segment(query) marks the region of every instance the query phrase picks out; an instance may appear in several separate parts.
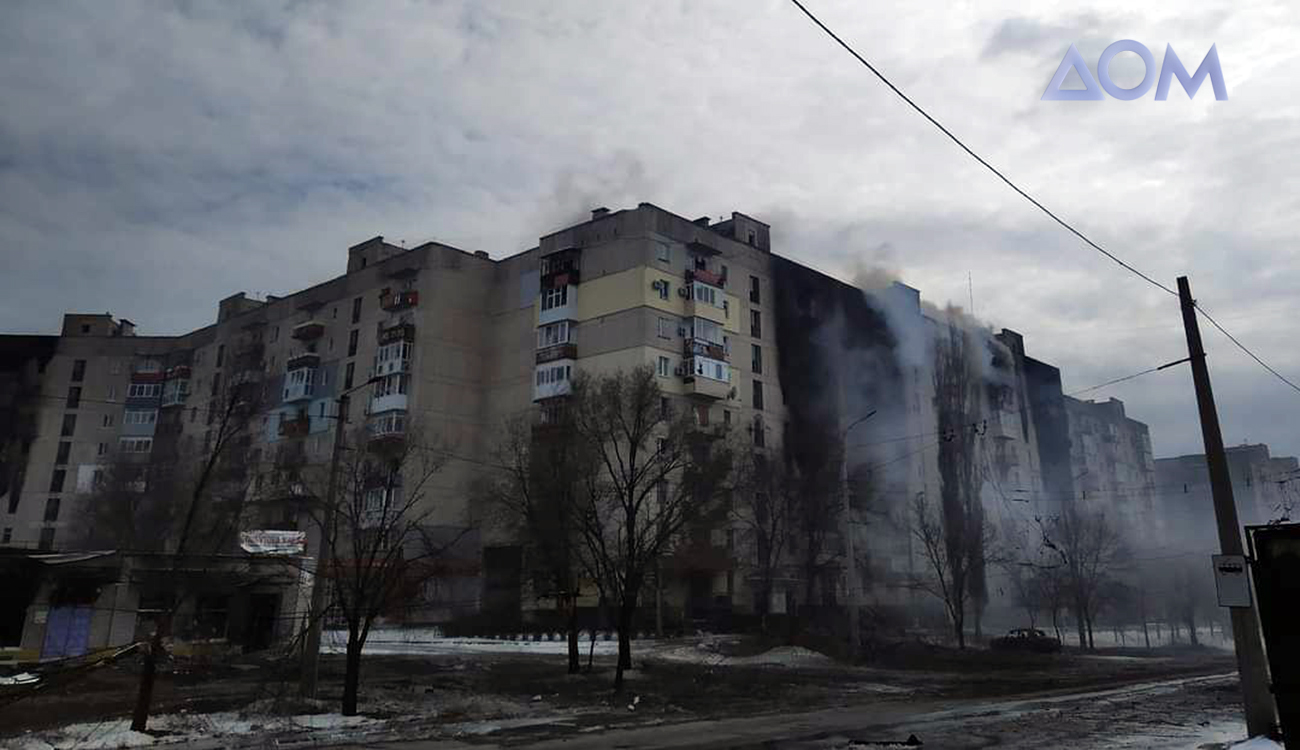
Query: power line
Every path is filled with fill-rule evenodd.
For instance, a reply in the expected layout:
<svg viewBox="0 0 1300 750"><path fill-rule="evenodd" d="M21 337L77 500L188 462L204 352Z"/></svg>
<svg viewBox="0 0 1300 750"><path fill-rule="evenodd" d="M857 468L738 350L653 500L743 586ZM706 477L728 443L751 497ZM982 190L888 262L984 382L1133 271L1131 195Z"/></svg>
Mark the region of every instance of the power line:
<svg viewBox="0 0 1300 750"><path fill-rule="evenodd" d="M1105 387L1134 379L1141 376L1163 370L1188 361L1190 358L1181 359L1115 379L1093 386L1072 392L1064 395L1070 396L1074 396L1100 389Z"/></svg>
<svg viewBox="0 0 1300 750"><path fill-rule="evenodd" d="M936 119L923 109L862 56L821 21L798 0L790 1L837 43L854 57L897 95L970 156L1042 212L1088 245L1119 265L1154 286L1173 296L1179 296L1176 291L1152 278L1103 248L1050 210L975 152Z"/></svg>
<svg viewBox="0 0 1300 750"><path fill-rule="evenodd" d="M807 17L839 45L856 59L901 99L934 126L967 154L1040 211L1089 246L1123 268L1155 287L1177 298L1178 293L1168 286L1157 281L1102 247L1068 222L1062 219L973 150L934 117L914 101L874 66L812 13L800 0L791 0ZM1192 303L1196 310L1233 343L1262 367L1295 391L1300 392L1300 387L1265 362L1218 323L1201 306Z"/></svg>

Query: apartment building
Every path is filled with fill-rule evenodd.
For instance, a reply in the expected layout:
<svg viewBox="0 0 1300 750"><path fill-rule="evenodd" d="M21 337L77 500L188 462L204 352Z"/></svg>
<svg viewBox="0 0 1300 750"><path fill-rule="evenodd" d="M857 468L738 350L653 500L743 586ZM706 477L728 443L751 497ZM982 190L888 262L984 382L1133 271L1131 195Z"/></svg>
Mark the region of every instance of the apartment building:
<svg viewBox="0 0 1300 750"><path fill-rule="evenodd" d="M1300 492L1296 489L1300 479L1300 464L1296 457L1273 456L1267 444L1244 444L1226 448L1227 463L1239 519L1242 525L1258 525L1284 518L1294 519L1300 506ZM1162 515L1185 548L1215 551L1219 549L1217 526L1207 464L1204 454L1190 454L1181 456L1156 459L1154 465L1157 500Z"/></svg>
<svg viewBox="0 0 1300 750"><path fill-rule="evenodd" d="M1107 508L1114 526L1126 534L1141 530L1132 540L1158 544L1166 537L1164 518L1157 504L1155 465L1148 425L1127 416L1123 402L1114 398L1101 402L1068 397L1064 399L1070 432L1071 461L1077 500L1095 508Z"/></svg>
<svg viewBox="0 0 1300 750"><path fill-rule="evenodd" d="M132 322L109 315L67 314L59 337L0 337L16 362L0 373L0 454L4 459L3 547L56 552L82 551L96 484L116 461L157 462L204 451L231 387L259 394L254 439L247 445L250 485L264 498L291 500L306 490L287 468L328 464L340 407L345 408L347 444L414 440L443 464L423 491L431 525L454 537L470 527L453 580L434 580L410 610L411 620L445 621L477 613L510 621L541 604L527 581L524 546L477 504L475 494L506 422L524 414L544 425L569 393L576 373L652 367L669 407L689 412L699 426L810 473L846 470L850 499L812 585L794 560L781 572L767 608L778 613L811 590L816 604L915 604L912 580L922 565L907 526L913 499L942 497L939 464L945 437L938 432L934 390L935 343L957 326L965 332L974 396L962 425L978 438L975 479L988 516L1005 525L1021 522L1048 494L1070 494L1069 462L1059 455L1070 443L1057 370L1026 356L1023 338L1008 329L997 334L922 305L919 291L901 284L867 292L773 253L769 226L744 214L691 220L646 203L624 210L595 209L589 220L540 237L536 247L499 259L433 242L406 249L376 237L348 248L345 274L292 294L253 300L240 292L219 302L213 324L179 336L140 336ZM675 561L663 601L687 618L754 609L754 570L737 521L691 530L692 546L714 552ZM247 522L254 529L301 529L309 533L306 555L316 555L319 540L291 503L269 503ZM852 540L861 589L848 592L841 547ZM274 607L262 600L257 611L295 612L303 607L301 592L286 591Z"/></svg>

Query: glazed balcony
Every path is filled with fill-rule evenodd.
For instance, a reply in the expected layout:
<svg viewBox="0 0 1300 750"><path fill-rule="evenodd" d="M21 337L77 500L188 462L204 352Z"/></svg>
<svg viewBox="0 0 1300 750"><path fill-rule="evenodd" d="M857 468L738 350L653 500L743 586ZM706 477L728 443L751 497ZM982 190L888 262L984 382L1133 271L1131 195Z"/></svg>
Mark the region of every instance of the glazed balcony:
<svg viewBox="0 0 1300 750"><path fill-rule="evenodd" d="M407 411L391 411L372 415L367 423L369 442L372 447L380 447L397 444L405 440L407 432Z"/></svg>
<svg viewBox="0 0 1300 750"><path fill-rule="evenodd" d="M389 411L400 410L405 411L408 406L408 397L406 393L391 393L381 396L376 396L371 399L371 412L376 414Z"/></svg>
<svg viewBox="0 0 1300 750"><path fill-rule="evenodd" d="M723 361L696 356L685 361L682 366L683 376L687 394L712 399L728 398L732 389L730 381L730 366Z"/></svg>

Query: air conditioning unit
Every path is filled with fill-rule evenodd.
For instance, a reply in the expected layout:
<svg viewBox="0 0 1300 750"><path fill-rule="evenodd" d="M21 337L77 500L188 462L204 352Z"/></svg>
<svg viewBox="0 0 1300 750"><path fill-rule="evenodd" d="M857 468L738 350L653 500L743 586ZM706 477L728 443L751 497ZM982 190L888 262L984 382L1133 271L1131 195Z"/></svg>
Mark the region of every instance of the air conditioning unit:
<svg viewBox="0 0 1300 750"><path fill-rule="evenodd" d="M737 389L733 387L730 390L728 394L728 399L732 400L736 399L738 394Z"/></svg>
<svg viewBox="0 0 1300 750"><path fill-rule="evenodd" d="M661 290L665 284L665 282L661 280L656 280L652 282L652 289L657 292Z"/></svg>
<svg viewBox="0 0 1300 750"><path fill-rule="evenodd" d="M685 287L680 287L678 291L679 296L683 298L688 298L690 295L690 290Z"/></svg>

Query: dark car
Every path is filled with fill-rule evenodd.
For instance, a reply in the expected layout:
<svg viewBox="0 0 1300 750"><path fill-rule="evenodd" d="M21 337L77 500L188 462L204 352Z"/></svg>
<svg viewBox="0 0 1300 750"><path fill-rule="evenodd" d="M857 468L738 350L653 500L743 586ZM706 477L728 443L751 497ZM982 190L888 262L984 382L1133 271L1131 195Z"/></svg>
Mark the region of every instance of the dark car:
<svg viewBox="0 0 1300 750"><path fill-rule="evenodd" d="M1005 636L994 639L991 643L991 649L1002 651L1025 651L1043 653L1055 653L1061 651L1062 645L1059 639L1049 636L1041 630L1030 628L1012 630Z"/></svg>

